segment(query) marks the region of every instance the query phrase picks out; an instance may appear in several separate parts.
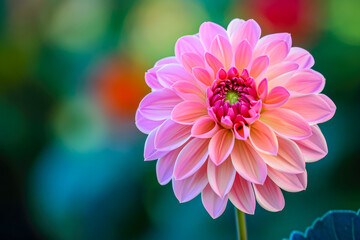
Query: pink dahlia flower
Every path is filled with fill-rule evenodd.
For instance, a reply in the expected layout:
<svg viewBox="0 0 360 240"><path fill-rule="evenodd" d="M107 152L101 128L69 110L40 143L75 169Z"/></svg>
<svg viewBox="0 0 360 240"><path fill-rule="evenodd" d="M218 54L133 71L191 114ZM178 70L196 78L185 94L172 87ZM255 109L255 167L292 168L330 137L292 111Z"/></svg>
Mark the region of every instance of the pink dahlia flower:
<svg viewBox="0 0 360 240"><path fill-rule="evenodd" d="M285 204L281 189L291 192L296 192L306 189L307 182L306 162L314 162L324 157L328 151L325 139L317 125L328 120L334 115L336 107L326 95L320 93L324 87L325 79L321 74L311 69L315 61L310 53L301 48L293 47L290 33L280 33L267 35L260 38L261 30L258 24L253 20L233 19L226 29L212 22L206 22L201 25L198 34L180 37L175 46L175 56L161 59L145 75L146 84L153 90L140 103L136 116L137 127L144 133L149 134L145 144L145 161L158 159L156 169L157 177L160 184L167 184L171 179L175 195L180 202L186 202L201 193L203 205L212 217L216 218L222 214L229 199L239 210L252 215L255 210L255 199L264 208L270 211L281 211Z"/></svg>

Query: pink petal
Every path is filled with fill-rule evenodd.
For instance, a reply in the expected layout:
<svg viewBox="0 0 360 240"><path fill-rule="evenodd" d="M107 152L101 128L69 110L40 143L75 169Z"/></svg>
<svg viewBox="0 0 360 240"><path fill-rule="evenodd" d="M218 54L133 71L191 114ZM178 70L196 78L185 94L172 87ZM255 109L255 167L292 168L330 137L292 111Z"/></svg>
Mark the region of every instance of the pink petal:
<svg viewBox="0 0 360 240"><path fill-rule="evenodd" d="M289 192L297 192L305 190L307 186L307 173L305 170L303 173L297 174L291 174L278 171L270 167L268 167L268 175L273 181L275 183L281 188Z"/></svg>
<svg viewBox="0 0 360 240"><path fill-rule="evenodd" d="M252 188L251 183L242 178L237 174L236 175L235 180L233 184L232 188L228 195L230 200L235 206L235 207L244 212L250 214L254 214L256 205L254 192Z"/></svg>
<svg viewBox="0 0 360 240"><path fill-rule="evenodd" d="M204 68L196 67L192 69L194 75L197 80L206 86L211 86L212 83L214 79L209 72L209 71Z"/></svg>
<svg viewBox="0 0 360 240"><path fill-rule="evenodd" d="M228 39L219 35L217 35L212 42L210 47L210 51L209 52L222 62L225 67L225 69L229 69L231 66L232 56L233 58L232 48L230 43Z"/></svg>
<svg viewBox="0 0 360 240"><path fill-rule="evenodd" d="M204 116L196 121L192 127L191 131L191 135L194 137L201 138L209 138L213 137L220 128L219 127L215 121L210 117L208 116Z"/></svg>
<svg viewBox="0 0 360 240"><path fill-rule="evenodd" d="M311 95L306 95L293 97L288 100L282 107L283 108L289 109L299 114L310 124L315 124L323 122L329 119L329 116L333 116L335 110L330 107L327 102L323 100L323 99L320 95L310 94Z"/></svg>
<svg viewBox="0 0 360 240"><path fill-rule="evenodd" d="M155 160L162 157L168 153L167 151L160 151L156 149L154 143L156 134L158 129L154 129L148 136L145 143L144 152L144 157L145 161Z"/></svg>
<svg viewBox="0 0 360 240"><path fill-rule="evenodd" d="M278 134L282 136L297 140L303 139L309 137L311 134L311 129L309 125L304 118L302 118L299 114L287 109L282 109L274 109L268 110L262 113L260 117L260 120L265 123L269 126Z"/></svg>
<svg viewBox="0 0 360 240"><path fill-rule="evenodd" d="M230 39L230 40L234 38L235 35L236 37L238 30L239 32L240 28L245 22L243 19L235 18L229 24L227 28L227 32ZM233 50L234 49L238 46L233 46Z"/></svg>
<svg viewBox="0 0 360 240"><path fill-rule="evenodd" d="M191 73L192 73L192 69L195 67L205 67L205 59L201 56L198 55L194 53L185 53L181 55L181 57L183 65L188 72Z"/></svg>
<svg viewBox="0 0 360 240"><path fill-rule="evenodd" d="M270 81L275 78L282 75L283 74L299 69L299 65L297 63L293 62L282 62L275 65L270 66L267 71L266 74L266 76L269 80Z"/></svg>
<svg viewBox="0 0 360 240"><path fill-rule="evenodd" d="M187 143L178 156L175 164L174 173L174 178L177 180L181 180L186 178L190 176L196 172L205 162L208 156L208 148L209 140L203 139L194 138Z"/></svg>
<svg viewBox="0 0 360 240"><path fill-rule="evenodd" d="M176 90L176 93L185 100L188 101L194 101L205 102L206 95L204 91L200 87L193 83L186 81L180 81L173 84L172 89Z"/></svg>
<svg viewBox="0 0 360 240"><path fill-rule="evenodd" d="M234 48L239 45L238 44L244 40L248 41L252 48L254 48L261 34L261 29L259 25L252 19L250 19L240 26L238 30L232 34L231 39L231 44Z"/></svg>
<svg viewBox="0 0 360 240"><path fill-rule="evenodd" d="M259 83L257 91L258 93L259 98L263 101L267 98L268 90L268 83L267 78L265 78Z"/></svg>
<svg viewBox="0 0 360 240"><path fill-rule="evenodd" d="M182 124L186 124L191 125L198 119L203 116L206 116L208 113L207 108L201 103L193 101L184 101L175 106L173 110L171 115L171 119L176 122Z"/></svg>
<svg viewBox="0 0 360 240"><path fill-rule="evenodd" d="M269 211L274 212L280 211L284 208L285 204L284 198L282 193L279 187L269 178L267 178L263 185L253 184L254 189L257 201L263 208Z"/></svg>
<svg viewBox="0 0 360 240"><path fill-rule="evenodd" d="M165 87L171 87L175 82L180 81L185 81L194 82L195 80L190 73L188 73L182 65L178 64L167 64L162 67L156 72L159 82Z"/></svg>
<svg viewBox="0 0 360 240"><path fill-rule="evenodd" d="M269 89L271 89L278 86L285 86L287 82L291 81L290 80L294 75L297 71L298 70L294 70L280 75L272 79L268 83Z"/></svg>
<svg viewBox="0 0 360 240"><path fill-rule="evenodd" d="M252 48L248 41L246 40L244 40L238 44L235 51L234 58L235 66L241 74L244 68L245 69L247 68L252 59Z"/></svg>
<svg viewBox="0 0 360 240"><path fill-rule="evenodd" d="M266 165L261 156L257 152L257 151L252 148L247 141L236 140L233 150L231 153L231 158L235 169L242 177L251 182L256 183L262 184L265 180L267 175Z"/></svg>
<svg viewBox="0 0 360 240"><path fill-rule="evenodd" d="M278 151L278 143L277 138L275 134L270 127L260 121L256 121L251 125L250 140L255 149L259 151L267 154L276 155Z"/></svg>
<svg viewBox="0 0 360 240"><path fill-rule="evenodd" d="M266 154L261 154L262 158L266 164L275 169L284 172L294 174L303 173L305 170L305 161L301 152L298 146L292 141L286 138L278 137L278 142L279 146L277 156Z"/></svg>
<svg viewBox="0 0 360 240"><path fill-rule="evenodd" d="M158 182L162 185L166 185L171 179L173 175L174 166L178 155L182 149L181 147L180 147L176 149L172 151L171 151L157 161L156 167L156 171Z"/></svg>
<svg viewBox="0 0 360 240"><path fill-rule="evenodd" d="M305 161L308 162L313 162L321 159L327 155L328 151L327 144L325 138L322 133L320 129L317 125L313 125L315 126L311 126L312 131L312 135L308 138L301 140L295 141L304 156Z"/></svg>
<svg viewBox="0 0 360 240"><path fill-rule="evenodd" d="M155 67L149 70L145 73L145 81L148 86L152 89L159 90L164 88L164 86L162 86L157 77L156 72L161 67Z"/></svg>
<svg viewBox="0 0 360 240"><path fill-rule="evenodd" d="M249 136L250 134L250 130L248 126L243 122L239 123L237 123L235 124L233 130L234 128L235 137L236 139L241 140L246 140Z"/></svg>
<svg viewBox="0 0 360 240"><path fill-rule="evenodd" d="M334 115L336 111L336 106L332 100L330 98L323 94L319 94L318 96L322 98L328 105L330 108L332 113L328 115L323 119L321 120L324 122L330 120Z"/></svg>
<svg viewBox="0 0 360 240"><path fill-rule="evenodd" d="M228 200L228 196L223 197L225 198L220 198L212 189L209 185L207 185L202 192L202 202L205 208L212 218L214 219L220 216L224 212Z"/></svg>
<svg viewBox="0 0 360 240"><path fill-rule="evenodd" d="M265 72L269 65L269 58L265 55L266 56L261 56L253 60L253 61L251 65L250 76L256 80L258 79L256 78L261 78ZM263 79L259 79L258 82L261 80Z"/></svg>
<svg viewBox="0 0 360 240"><path fill-rule="evenodd" d="M226 129L222 129L217 132L211 139L209 146L209 154L210 158L216 165L220 165L223 161L225 161L230 154L233 148L234 144L234 135L232 131Z"/></svg>
<svg viewBox="0 0 360 240"><path fill-rule="evenodd" d="M159 121L156 121L148 119L143 116L139 110L137 110L135 119L135 123L138 129L142 132L146 134L148 134L154 129L161 125L164 121L163 120Z"/></svg>
<svg viewBox="0 0 360 240"><path fill-rule="evenodd" d="M274 33L276 34L272 34L266 35L259 40L254 50L254 56L258 57L259 56L264 55L267 48L272 43L280 40L285 41L289 49L291 48L292 42L291 35L288 33Z"/></svg>
<svg viewBox="0 0 360 240"><path fill-rule="evenodd" d="M304 69L300 71L299 71L293 75L293 76L284 86L290 91L294 91L294 92L306 94L317 93L321 92L323 89L325 84L325 80L323 76L319 73L311 69Z"/></svg>
<svg viewBox="0 0 360 240"><path fill-rule="evenodd" d="M184 36L178 39L175 45L175 55L179 61L183 61L182 60L181 56L185 53L193 53L199 56L203 56L204 54L204 48L200 40L197 36L193 36L189 35L188 36Z"/></svg>
<svg viewBox="0 0 360 240"><path fill-rule="evenodd" d="M218 194L222 199L230 191L234 181L236 172L233 166L230 157L217 167L212 161L208 161L207 174L209 183L212 188L216 194Z"/></svg>
<svg viewBox="0 0 360 240"><path fill-rule="evenodd" d="M142 115L148 119L156 121L163 120L169 118L173 109L176 105L182 101L180 97L170 89L164 89L156 91L150 93L140 102L139 109Z"/></svg>
<svg viewBox="0 0 360 240"><path fill-rule="evenodd" d="M207 172L206 174L207 168L205 163L200 169L191 176L182 180L177 180L173 179L172 184L174 192L176 197L181 203L189 201L196 197L200 192L202 192L205 187L208 183Z"/></svg>
<svg viewBox="0 0 360 240"><path fill-rule="evenodd" d="M264 107L269 108L274 108L279 107L286 103L288 100L290 96L290 94L286 89L286 88L280 86L276 86L278 87L273 88L268 95L264 103L263 104Z"/></svg>
<svg viewBox="0 0 360 240"><path fill-rule="evenodd" d="M155 63L155 66L159 66L167 64L175 63L177 64L179 63L176 57L172 56L168 57L166 57L162 59L161 59Z"/></svg>
<svg viewBox="0 0 360 240"><path fill-rule="evenodd" d="M155 148L161 151L169 151L177 148L184 144L186 141L190 139L191 135L191 127L192 126L179 124L175 122L170 119L168 119L160 126L156 135L155 140Z"/></svg>
<svg viewBox="0 0 360 240"><path fill-rule="evenodd" d="M213 55L212 54L207 52L206 54L205 52L205 58L207 63L211 69L212 69L214 73L217 73L220 69L224 68L224 66L222 62Z"/></svg>
<svg viewBox="0 0 360 240"><path fill-rule="evenodd" d="M270 43L267 47L265 51L265 54L269 57L269 61L271 65L273 65L283 61L288 54L290 49L289 49L287 44L285 41L279 40L278 41L274 41Z"/></svg>
<svg viewBox="0 0 360 240"><path fill-rule="evenodd" d="M223 37L228 38L227 33L225 29L219 25L211 22L205 22L200 26L199 33L200 39L205 47L206 50L209 50L212 42L214 38L218 35L222 36Z"/></svg>
<svg viewBox="0 0 360 240"><path fill-rule="evenodd" d="M314 59L312 55L307 51L304 49L297 47L292 47L288 55L285 60L286 61L291 61L295 62L299 64L300 68L308 69L311 68L314 64Z"/></svg>

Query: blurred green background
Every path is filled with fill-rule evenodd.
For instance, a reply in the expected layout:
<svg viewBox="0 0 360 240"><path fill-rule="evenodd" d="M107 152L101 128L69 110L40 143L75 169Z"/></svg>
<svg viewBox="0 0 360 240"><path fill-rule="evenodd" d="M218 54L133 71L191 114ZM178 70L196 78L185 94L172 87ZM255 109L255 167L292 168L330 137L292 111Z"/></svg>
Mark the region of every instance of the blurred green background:
<svg viewBox="0 0 360 240"><path fill-rule="evenodd" d="M149 90L143 78L146 70L152 67L156 60L174 54L174 44L181 35L195 34L203 21L214 21L226 27L230 20L236 17L245 19L252 18L259 22L264 34L276 32L291 32L294 45L309 49L316 61L314 68L326 77L327 83L324 92L338 105L334 119L320 126L328 142L329 154L323 160L307 165L309 179L307 190L299 193L284 193L286 201L285 209L278 213L270 213L257 206L255 215L247 217L249 239L281 239L288 236L292 230L304 230L317 217L332 209L348 209L355 210L360 208L360 126L359 122L360 112L360 0L259 0L245 1L223 0L72 0L7 0L0 3L0 239L53 239L57 240L88 239L152 239L156 240L181 239L235 239L234 209L230 203L221 218L213 220L203 208L199 197L185 204L179 204L172 192L171 184L160 186L156 181L155 162L143 162L142 152L146 136L138 131L134 124L134 114L139 101Z"/></svg>

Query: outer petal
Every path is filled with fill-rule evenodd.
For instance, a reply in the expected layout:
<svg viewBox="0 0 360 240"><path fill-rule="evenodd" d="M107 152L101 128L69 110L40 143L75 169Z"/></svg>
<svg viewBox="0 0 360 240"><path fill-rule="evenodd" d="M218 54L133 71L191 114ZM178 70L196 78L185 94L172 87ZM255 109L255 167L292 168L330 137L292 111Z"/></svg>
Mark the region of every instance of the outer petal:
<svg viewBox="0 0 360 240"><path fill-rule="evenodd" d="M193 137L202 138L209 138L213 137L220 128L216 122L210 117L208 116L204 116L196 121L193 126L191 130L191 133Z"/></svg>
<svg viewBox="0 0 360 240"><path fill-rule="evenodd" d="M258 153L245 141L237 140L235 143L233 151L231 153L231 157L233 165L236 170L242 177L251 182L256 183L262 184L265 180L267 175L266 164Z"/></svg>
<svg viewBox="0 0 360 240"><path fill-rule="evenodd" d="M305 190L307 186L307 173L305 170L303 173L297 174L290 174L281 172L274 169L270 167L268 167L268 175L278 186L286 191L291 192L297 192Z"/></svg>
<svg viewBox="0 0 360 240"><path fill-rule="evenodd" d="M243 40L243 41L239 43L235 50L234 58L235 66L238 70L240 73L244 70L243 69L247 68L252 59L252 48L248 41L247 40Z"/></svg>
<svg viewBox="0 0 360 240"><path fill-rule="evenodd" d="M266 164L275 169L283 172L295 174L301 173L305 171L305 162L302 154L298 146L292 141L278 136L279 148L277 156L270 155L266 154L261 154L262 157Z"/></svg>
<svg viewBox="0 0 360 240"><path fill-rule="evenodd" d="M164 88L159 81L156 74L156 71L162 67L155 67L153 68L148 70L145 74L145 81L148 86L152 89L159 90Z"/></svg>
<svg viewBox="0 0 360 240"><path fill-rule="evenodd" d="M184 68L190 73L192 73L192 68L197 67L205 67L205 60L203 56L200 56L194 53L183 53L181 57Z"/></svg>
<svg viewBox="0 0 360 240"><path fill-rule="evenodd" d="M146 134L148 134L154 129L161 125L164 121L163 120L157 121L151 120L144 117L139 110L137 110L135 119L135 123L138 129L142 132Z"/></svg>
<svg viewBox="0 0 360 240"><path fill-rule="evenodd" d="M257 201L264 209L274 212L282 210L284 208L285 204L284 198L282 193L279 187L269 178L267 178L263 185L261 185L253 184L254 189Z"/></svg>
<svg viewBox="0 0 360 240"><path fill-rule="evenodd" d="M184 36L178 39L175 45L175 55L178 60L178 61L182 62L182 55L185 53L191 53L195 54L199 56L203 56L204 54L204 48L200 40L197 36L189 35L185 36Z"/></svg>
<svg viewBox="0 0 360 240"><path fill-rule="evenodd" d="M323 119L324 122L331 119L335 113L336 109L336 105L334 103L330 98L323 94L319 94L318 96L320 96L329 106L331 110L332 108L332 114L328 115L327 117Z"/></svg>
<svg viewBox="0 0 360 240"><path fill-rule="evenodd" d="M216 218L220 216L224 211L228 200L228 196L223 197L225 198L220 198L212 189L209 185L207 185L202 192L202 202L205 208L212 218Z"/></svg>
<svg viewBox="0 0 360 240"><path fill-rule="evenodd" d="M261 34L261 29L259 25L252 19L250 19L240 26L238 30L232 34L231 39L231 43L234 48L241 42L244 40L247 40L253 48L254 48L259 39L259 38Z"/></svg>
<svg viewBox="0 0 360 240"><path fill-rule="evenodd" d="M158 129L159 128L155 129L149 134L145 143L144 151L144 155L145 161L154 160L162 157L168 153L167 151L160 151L156 149L154 144L155 138Z"/></svg>
<svg viewBox="0 0 360 240"><path fill-rule="evenodd" d="M171 87L175 82L180 81L186 81L193 82L195 81L191 74L187 72L183 66L179 64L167 64L162 67L156 72L159 82L165 87Z"/></svg>
<svg viewBox="0 0 360 240"><path fill-rule="evenodd" d="M170 89L164 89L156 91L150 93L141 101L139 106L139 110L144 117L151 120L158 121L163 120L169 118L173 109L176 105L182 101L180 97Z"/></svg>
<svg viewBox="0 0 360 240"><path fill-rule="evenodd" d="M240 28L245 22L243 19L235 18L229 24L227 28L227 32L229 37L231 41L232 42L234 41L232 40L237 34ZM237 47L233 45L233 49L234 49Z"/></svg>
<svg viewBox="0 0 360 240"><path fill-rule="evenodd" d="M273 65L283 61L288 54L290 49L289 50L287 43L284 41L280 40L272 42L268 45L265 51L265 53L269 58L270 64Z"/></svg>
<svg viewBox="0 0 360 240"><path fill-rule="evenodd" d="M192 125L196 120L203 116L207 116L208 112L206 108L202 103L191 101L185 101L175 106L177 107L173 109L171 116L172 120L178 123L183 124L188 124Z"/></svg>
<svg viewBox="0 0 360 240"><path fill-rule="evenodd" d="M199 31L199 35L202 42L205 47L206 50L210 49L210 46L214 38L218 35L228 38L228 37L227 33L225 29L219 25L211 22L206 22L202 24L201 25Z"/></svg>
<svg viewBox="0 0 360 240"><path fill-rule="evenodd" d="M311 126L312 131L312 135L308 138L301 140L295 141L296 145L297 144L301 151L304 157L306 162L313 162L321 159L327 155L328 151L327 144L325 138L322 133L320 129L317 125L313 125L315 126Z"/></svg>
<svg viewBox="0 0 360 240"><path fill-rule="evenodd" d="M233 57L232 48L230 43L228 39L222 36L218 35L217 35L212 42L210 48L210 53L212 54L218 59L222 62L226 69L228 69L231 67L232 57Z"/></svg>
<svg viewBox="0 0 360 240"><path fill-rule="evenodd" d="M306 95L294 97L289 99L282 107L283 108L289 109L299 114L307 121L311 124L315 124L323 122L329 119L328 117L334 115L335 109L332 109L325 100L324 101L321 95L310 94L312 95Z"/></svg>
<svg viewBox="0 0 360 240"><path fill-rule="evenodd" d="M185 179L181 180L177 180L173 179L172 184L175 195L179 201L181 203L189 201L196 197L200 192L202 192L205 187L208 183L207 175L206 170L207 172L206 164L204 164L196 173L189 177Z"/></svg>
<svg viewBox="0 0 360 240"><path fill-rule="evenodd" d="M319 93L323 90L325 83L325 78L319 73L311 69L302 69L304 70L299 71L292 76L292 78L287 81L284 86L290 91L292 91L303 94Z"/></svg>
<svg viewBox="0 0 360 240"><path fill-rule="evenodd" d="M263 36L258 42L254 50L254 56L258 57L259 56L264 55L269 45L280 40L284 41L287 43L288 49L290 49L292 44L292 42L291 35L288 33L274 33L276 34L271 34Z"/></svg>
<svg viewBox="0 0 360 240"><path fill-rule="evenodd" d="M250 136L250 140L253 146L259 151L268 154L272 155L276 155L278 151L278 142L277 138L275 134L269 126L260 121L255 121L251 126Z"/></svg>
<svg viewBox="0 0 360 240"><path fill-rule="evenodd" d="M288 55L285 60L286 61L291 61L295 62L299 64L300 68L308 69L311 68L314 64L314 59L312 55L307 51L304 49L297 47L292 47Z"/></svg>
<svg viewBox="0 0 360 240"><path fill-rule="evenodd" d="M249 182L242 178L237 174L236 175L235 180L233 184L232 188L229 194L229 198L231 202L235 205L235 207L244 212L250 214L254 214L255 210L255 205L256 205L254 192L250 183L251 182Z"/></svg>
<svg viewBox="0 0 360 240"><path fill-rule="evenodd" d="M233 148L234 144L234 138L235 140L234 134L231 130L223 129L217 132L211 139L209 146L209 155L211 159L216 165L220 165L223 161L225 161L230 154Z"/></svg>
<svg viewBox="0 0 360 240"><path fill-rule="evenodd" d="M173 176L174 165L178 155L182 149L181 147L171 151L157 161L156 168L156 172L158 181L161 185L165 185L166 184L170 181Z"/></svg>
<svg viewBox="0 0 360 240"><path fill-rule="evenodd" d="M208 161L208 165L207 170L208 180L210 185L216 194L218 194L222 199L230 191L234 181L236 172L233 166L230 158L229 158L217 167L212 161Z"/></svg>
<svg viewBox="0 0 360 240"><path fill-rule="evenodd" d="M161 59L155 63L155 66L161 66L166 64L177 63L177 64L179 63L176 57L174 56L169 56L171 57L166 57L162 59Z"/></svg>
<svg viewBox="0 0 360 240"><path fill-rule="evenodd" d="M297 140L303 139L309 137L311 134L311 129L308 123L298 114L290 110L286 109L272 109L261 113L260 120L265 123L269 126L277 133L282 136Z"/></svg>
<svg viewBox="0 0 360 240"><path fill-rule="evenodd" d="M186 145L179 154L175 164L174 173L174 178L177 180L181 180L186 178L190 176L196 172L205 162L208 156L208 148L209 140L203 139L193 138L190 142L186 144Z"/></svg>
<svg viewBox="0 0 360 240"><path fill-rule="evenodd" d="M161 151L169 151L177 148L184 144L186 141L190 139L191 135L191 126L179 124L175 122L170 119L168 119L160 126L157 132L154 143L156 148L157 149Z"/></svg>

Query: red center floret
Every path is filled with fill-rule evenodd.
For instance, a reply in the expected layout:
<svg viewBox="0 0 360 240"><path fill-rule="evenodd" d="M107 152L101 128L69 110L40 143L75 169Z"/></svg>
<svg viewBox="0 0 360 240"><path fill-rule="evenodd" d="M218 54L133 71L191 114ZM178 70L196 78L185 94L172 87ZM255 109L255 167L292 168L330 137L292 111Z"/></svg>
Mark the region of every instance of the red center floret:
<svg viewBox="0 0 360 240"><path fill-rule="evenodd" d="M240 127L251 124L259 118L262 104L257 95L255 80L251 77L246 69L245 69L240 76L237 69L233 67L226 72L224 69L220 69L217 74L217 78L213 82L212 86L207 89L207 105L210 116L224 127L229 129L235 126L235 130Z"/></svg>

